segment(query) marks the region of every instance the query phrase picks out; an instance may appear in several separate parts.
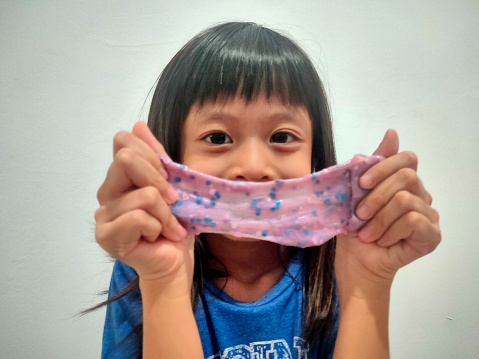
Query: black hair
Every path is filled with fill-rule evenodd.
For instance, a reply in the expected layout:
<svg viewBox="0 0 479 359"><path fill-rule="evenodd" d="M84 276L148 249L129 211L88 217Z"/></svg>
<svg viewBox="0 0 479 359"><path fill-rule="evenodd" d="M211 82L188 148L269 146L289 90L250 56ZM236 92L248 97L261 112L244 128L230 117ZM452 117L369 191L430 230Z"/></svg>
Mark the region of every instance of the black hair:
<svg viewBox="0 0 479 359"><path fill-rule="evenodd" d="M298 45L286 36L258 24L246 22L230 22L208 28L189 41L170 61L160 76L153 96L148 119L148 126L175 162L181 162L182 138L183 126L191 108L196 104L200 106L208 101L225 101L238 96L248 103L255 100L260 94L265 94L267 99L278 97L284 104L305 106L312 122L313 138L311 170L316 171L336 164L329 105L324 87L310 59ZM304 311L305 315L304 335L309 344L321 340L333 325L333 313L337 300L334 276L335 237L321 246L304 249ZM207 272L208 252L202 237L197 235L195 250L195 267L192 291L192 306L196 304L202 289L202 280ZM105 302L111 302L138 289L138 283ZM291 254L296 249L290 248Z"/></svg>

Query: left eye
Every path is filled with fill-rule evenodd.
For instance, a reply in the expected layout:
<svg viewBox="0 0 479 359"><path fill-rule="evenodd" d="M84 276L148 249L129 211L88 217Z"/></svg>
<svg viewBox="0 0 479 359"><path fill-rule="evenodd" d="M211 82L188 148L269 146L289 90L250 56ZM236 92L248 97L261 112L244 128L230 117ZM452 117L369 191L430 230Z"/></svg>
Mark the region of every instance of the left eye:
<svg viewBox="0 0 479 359"><path fill-rule="evenodd" d="M272 142L281 143L289 143L295 140L296 138L296 136L286 132L278 132L272 136L270 141Z"/></svg>
<svg viewBox="0 0 479 359"><path fill-rule="evenodd" d="M220 132L216 132L208 135L203 138L208 142L212 144L219 145L232 143L232 139L227 135L224 133Z"/></svg>

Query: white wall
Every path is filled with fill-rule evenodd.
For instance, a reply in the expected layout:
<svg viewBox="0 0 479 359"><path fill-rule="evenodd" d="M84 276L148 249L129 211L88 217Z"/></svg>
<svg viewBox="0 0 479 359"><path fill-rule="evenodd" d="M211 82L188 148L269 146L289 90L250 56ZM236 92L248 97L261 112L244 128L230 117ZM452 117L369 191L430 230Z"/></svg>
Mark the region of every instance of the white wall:
<svg viewBox="0 0 479 359"><path fill-rule="evenodd" d="M479 168L479 3L475 0L377 1L226 1L75 1L1 1L0 6L0 268L0 358L99 358L104 310L79 319L75 313L100 301L95 293L108 287L111 265L94 240L93 214L97 206L95 195L111 160L112 135L121 129L130 129L139 116L144 119L149 105L142 104L160 71L176 51L194 34L217 21L250 19L288 32L306 48L315 60L330 92L339 160L344 161L356 153L371 154L388 127L398 129L402 150L414 150L420 158L419 172L440 213L444 241L434 253L400 271L394 284L390 323L393 358L475 358L479 352L479 254L477 213Z"/></svg>

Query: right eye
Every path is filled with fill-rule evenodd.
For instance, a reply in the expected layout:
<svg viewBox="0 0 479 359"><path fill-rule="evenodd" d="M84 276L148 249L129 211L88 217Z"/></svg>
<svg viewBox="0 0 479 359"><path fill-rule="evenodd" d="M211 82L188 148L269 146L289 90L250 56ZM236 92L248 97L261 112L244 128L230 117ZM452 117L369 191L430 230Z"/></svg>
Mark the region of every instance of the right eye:
<svg viewBox="0 0 479 359"><path fill-rule="evenodd" d="M205 136L204 139L212 144L219 145L230 143L232 143L232 139L227 135L225 133L219 132L215 132L217 133L212 133Z"/></svg>

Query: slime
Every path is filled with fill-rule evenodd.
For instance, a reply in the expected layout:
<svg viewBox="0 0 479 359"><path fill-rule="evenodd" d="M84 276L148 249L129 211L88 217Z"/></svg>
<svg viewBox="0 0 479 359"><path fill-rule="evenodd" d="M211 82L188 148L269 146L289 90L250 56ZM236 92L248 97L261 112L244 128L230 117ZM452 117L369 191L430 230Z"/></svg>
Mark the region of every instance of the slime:
<svg viewBox="0 0 479 359"><path fill-rule="evenodd" d="M356 205L370 192L359 187L359 178L371 167L384 159L378 156L355 155L351 160L343 164L333 166L300 178L265 182L250 182L225 180L198 172L164 157L160 158L168 175L168 181L179 194L179 199L169 208L189 234L212 233L220 233L265 240L289 246L306 247L321 245L338 234L357 230L367 222L355 216Z"/></svg>

